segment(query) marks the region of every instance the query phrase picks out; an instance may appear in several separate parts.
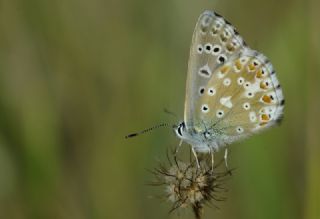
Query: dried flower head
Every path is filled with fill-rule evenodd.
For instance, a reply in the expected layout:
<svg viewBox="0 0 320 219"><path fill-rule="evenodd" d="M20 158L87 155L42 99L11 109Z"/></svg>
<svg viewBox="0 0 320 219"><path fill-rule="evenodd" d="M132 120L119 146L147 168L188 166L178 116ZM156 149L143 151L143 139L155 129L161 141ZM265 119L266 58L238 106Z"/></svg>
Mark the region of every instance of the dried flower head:
<svg viewBox="0 0 320 219"><path fill-rule="evenodd" d="M196 218L201 218L204 205L214 205L212 201L222 201L226 198L219 197L219 193L227 191L224 185L227 174L228 176L231 171L217 172L217 165L212 170L210 161L203 159L200 161L201 169L198 168L195 162L186 163L174 158L174 162L169 162L170 166L168 167L161 165L152 172L156 175L156 182L152 185L161 185L165 187L165 199L173 203L172 209L169 211L171 212L175 210L190 207L192 208L195 214Z"/></svg>

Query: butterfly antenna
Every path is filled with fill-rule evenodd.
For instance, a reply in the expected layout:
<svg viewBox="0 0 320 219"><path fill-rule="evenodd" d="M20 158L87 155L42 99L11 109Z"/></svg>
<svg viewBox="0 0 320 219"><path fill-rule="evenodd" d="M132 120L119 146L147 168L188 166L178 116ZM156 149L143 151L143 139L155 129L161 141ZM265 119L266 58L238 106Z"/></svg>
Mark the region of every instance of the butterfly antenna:
<svg viewBox="0 0 320 219"><path fill-rule="evenodd" d="M159 124L144 130L140 131L141 132L132 133L128 135L125 136L126 140L128 138L130 138L146 133L158 128L162 127L166 127L170 124L166 123L161 123L163 124Z"/></svg>

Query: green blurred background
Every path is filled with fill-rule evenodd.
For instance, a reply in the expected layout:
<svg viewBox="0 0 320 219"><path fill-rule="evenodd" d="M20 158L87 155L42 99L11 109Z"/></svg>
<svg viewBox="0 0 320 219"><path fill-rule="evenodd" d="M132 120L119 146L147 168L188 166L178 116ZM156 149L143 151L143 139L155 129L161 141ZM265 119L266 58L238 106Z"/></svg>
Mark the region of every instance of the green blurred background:
<svg viewBox="0 0 320 219"><path fill-rule="evenodd" d="M216 10L234 24L250 46L265 53L275 66L286 97L285 119L281 126L232 146L229 158L230 166L238 168L228 184L227 202L219 203L220 210L206 209L205 218L239 218L247 219L294 218L320 219L320 138L319 134L320 92L319 80L320 68L320 2L316 0L256 1L252 0L234 1L175 0L167 1L129 0L0 0L0 218L133 218L179 218L177 214L167 215L171 205L149 197L161 190L144 185L154 178L147 170L157 166L157 160L165 160L166 149L179 143L171 129L161 129L137 138L125 140L124 135L164 121L176 123L176 119L163 113L163 107L177 113L179 118L183 117L184 94L188 55L192 32L199 14L206 9ZM180 218L194 218L187 210L181 213Z"/></svg>

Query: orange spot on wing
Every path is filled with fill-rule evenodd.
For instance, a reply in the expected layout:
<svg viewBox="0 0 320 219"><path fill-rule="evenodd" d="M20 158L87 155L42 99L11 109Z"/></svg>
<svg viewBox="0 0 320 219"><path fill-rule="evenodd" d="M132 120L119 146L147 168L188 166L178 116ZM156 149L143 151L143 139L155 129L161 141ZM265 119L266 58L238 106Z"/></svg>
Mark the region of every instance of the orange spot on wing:
<svg viewBox="0 0 320 219"><path fill-rule="evenodd" d="M221 41L226 42L227 41L227 37L223 36L225 35L223 34L220 35Z"/></svg>
<svg viewBox="0 0 320 219"><path fill-rule="evenodd" d="M237 70L241 70L242 66L241 62L239 61L241 60L237 60L235 64L235 65L237 69Z"/></svg>
<svg viewBox="0 0 320 219"><path fill-rule="evenodd" d="M258 78L262 78L263 74L262 76L262 69L259 69L256 74L257 79Z"/></svg>
<svg viewBox="0 0 320 219"><path fill-rule="evenodd" d="M227 50L231 52L232 52L236 49L234 47L230 42L227 46Z"/></svg>
<svg viewBox="0 0 320 219"><path fill-rule="evenodd" d="M267 114L262 114L261 117L262 120L265 121L269 121L270 118L269 117Z"/></svg>
<svg viewBox="0 0 320 219"><path fill-rule="evenodd" d="M260 88L263 89L267 89L267 87L265 83L263 82L260 83Z"/></svg>
<svg viewBox="0 0 320 219"><path fill-rule="evenodd" d="M262 98L263 102L267 103L271 103L271 101L272 101L270 96L266 95L265 94Z"/></svg>
<svg viewBox="0 0 320 219"><path fill-rule="evenodd" d="M221 73L223 74L227 72L230 68L229 66L223 66L220 70Z"/></svg>
<svg viewBox="0 0 320 219"><path fill-rule="evenodd" d="M254 64L252 63L251 62L248 66L249 71L254 71L256 68Z"/></svg>

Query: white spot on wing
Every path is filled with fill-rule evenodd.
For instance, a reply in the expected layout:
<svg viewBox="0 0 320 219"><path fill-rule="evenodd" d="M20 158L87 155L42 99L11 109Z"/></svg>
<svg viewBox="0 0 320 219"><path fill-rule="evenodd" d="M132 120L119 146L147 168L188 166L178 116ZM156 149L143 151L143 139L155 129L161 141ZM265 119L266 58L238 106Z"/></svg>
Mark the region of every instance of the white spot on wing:
<svg viewBox="0 0 320 219"><path fill-rule="evenodd" d="M255 122L257 118L256 117L256 113L253 111L249 113L249 118L251 122Z"/></svg>
<svg viewBox="0 0 320 219"><path fill-rule="evenodd" d="M220 79L221 79L226 75L220 71L217 73L217 77Z"/></svg>
<svg viewBox="0 0 320 219"><path fill-rule="evenodd" d="M231 96L227 96L229 97L224 97L220 98L220 103L224 106L228 108L232 108L233 105L231 101Z"/></svg>
<svg viewBox="0 0 320 219"><path fill-rule="evenodd" d="M223 83L225 86L229 86L231 83L231 82L230 78L225 78L227 79L224 79Z"/></svg>

